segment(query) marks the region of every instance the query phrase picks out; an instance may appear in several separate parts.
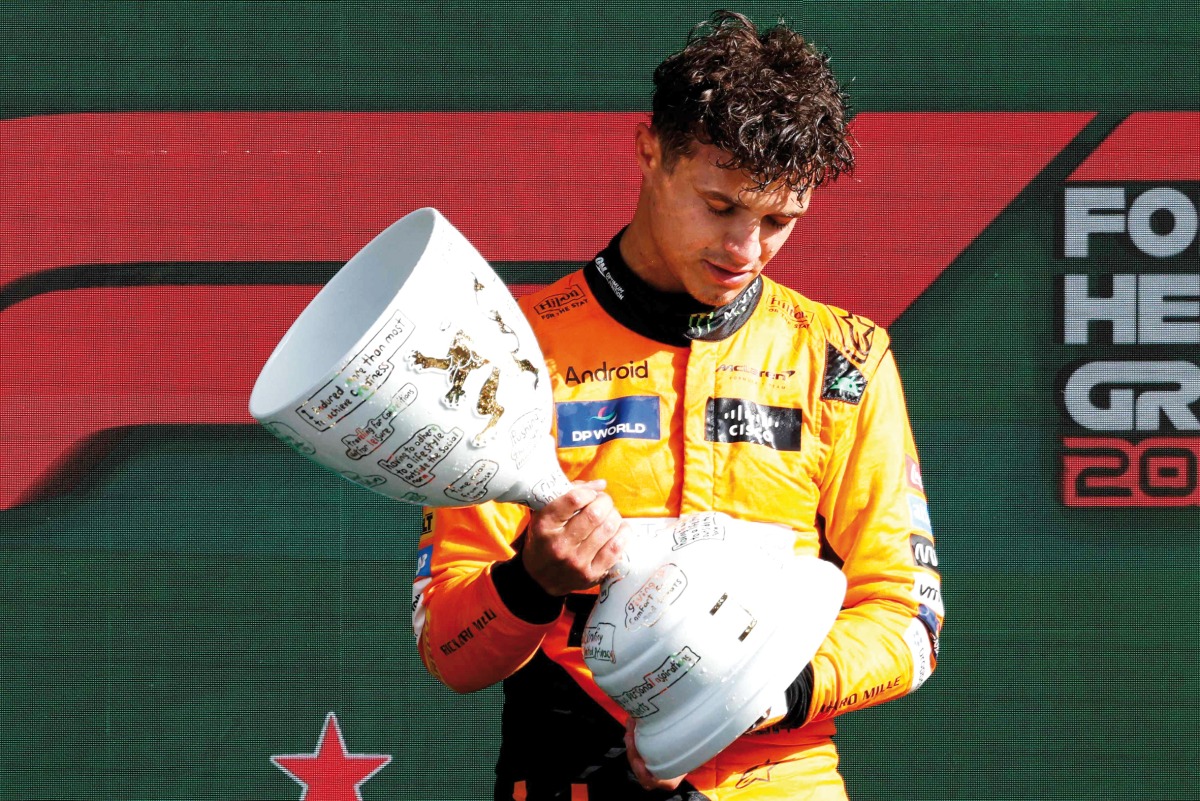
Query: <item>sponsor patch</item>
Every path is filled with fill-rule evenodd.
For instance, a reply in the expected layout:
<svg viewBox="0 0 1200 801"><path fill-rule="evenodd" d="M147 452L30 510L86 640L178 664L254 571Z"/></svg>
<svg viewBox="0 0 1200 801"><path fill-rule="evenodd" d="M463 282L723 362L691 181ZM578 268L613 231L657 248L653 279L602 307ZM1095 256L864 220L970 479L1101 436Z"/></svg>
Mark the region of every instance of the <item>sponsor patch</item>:
<svg viewBox="0 0 1200 801"><path fill-rule="evenodd" d="M563 448L595 446L614 439L633 438L656 440L661 439L660 418L660 405L658 396L627 396L603 401L569 401L556 404L558 447Z"/></svg>
<svg viewBox="0 0 1200 801"><path fill-rule="evenodd" d="M795 376L797 370L790 370L772 371L746 365L734 364L722 364L717 367L717 373L732 373L735 377L748 379L758 383L769 381L774 382L785 382Z"/></svg>
<svg viewBox="0 0 1200 801"><path fill-rule="evenodd" d="M825 371L821 396L823 400L835 400L858 405L867 386L867 380L860 370L843 354L832 345L827 345Z"/></svg>
<svg viewBox="0 0 1200 801"><path fill-rule="evenodd" d="M937 577L922 573L918 573L915 577L912 593L913 598L920 604L920 608L929 610L931 614L938 616L944 615L944 610L940 582ZM938 628L937 619L933 616L933 625L930 630L936 632Z"/></svg>
<svg viewBox="0 0 1200 801"><path fill-rule="evenodd" d="M835 317L842 344L850 359L859 364L864 364L870 354L877 326L867 319L843 310L836 310Z"/></svg>
<svg viewBox="0 0 1200 801"><path fill-rule="evenodd" d="M766 308L768 312L782 316L792 327L798 330L808 328L809 321L804 311L795 305L777 296L768 296L766 303Z"/></svg>
<svg viewBox="0 0 1200 801"><path fill-rule="evenodd" d="M756 278L743 292L728 305L706 313L691 314L688 321L686 335L689 339L712 340L723 338L739 328L756 307L762 290L762 278Z"/></svg>
<svg viewBox="0 0 1200 801"><path fill-rule="evenodd" d="M413 583L412 598L412 624L415 638L419 641L422 636L426 619L423 594L425 589L431 582L431 578L419 578Z"/></svg>
<svg viewBox="0 0 1200 801"><path fill-rule="evenodd" d="M918 618L925 626L928 630L930 640L932 645L933 653L935 659L939 656L940 646L940 634L941 622L937 616L942 613L936 613L926 605L923 604L918 607Z"/></svg>
<svg viewBox="0 0 1200 801"><path fill-rule="evenodd" d="M431 566L433 546L428 545L418 549L416 562L415 575L416 578L431 577Z"/></svg>
<svg viewBox="0 0 1200 801"><path fill-rule="evenodd" d="M910 455L905 454L905 476L907 484L911 487L918 490L923 493L925 492L921 470L920 466L916 459Z"/></svg>
<svg viewBox="0 0 1200 801"><path fill-rule="evenodd" d="M801 409L764 405L746 399L717 397L708 399L706 410L706 440L711 442L734 443L747 443L765 446L780 451L799 451L801 446L802 414Z"/></svg>
<svg viewBox="0 0 1200 801"><path fill-rule="evenodd" d="M533 311L542 319L552 319L570 310L584 305L588 302L587 296L580 285L573 279L562 291L547 296L533 306Z"/></svg>
<svg viewBox="0 0 1200 801"><path fill-rule="evenodd" d="M924 567L936 571L938 567L938 559L933 540L920 535L910 535L910 542L914 560L917 566Z"/></svg>
<svg viewBox="0 0 1200 801"><path fill-rule="evenodd" d="M932 634L921 620L913 619L904 633L904 639L910 650L912 661L912 682L909 692L915 691L927 680L933 669L933 657Z"/></svg>
<svg viewBox="0 0 1200 801"><path fill-rule="evenodd" d="M916 494L908 493L907 498L910 515L910 521L913 526L929 533L932 533L932 526L927 502L925 498Z"/></svg>
<svg viewBox="0 0 1200 801"><path fill-rule="evenodd" d="M564 374L564 383L568 385L581 384L591 382L608 382L633 378L649 378L648 360L644 360L640 363L628 362L610 366L606 360L597 365L577 369L574 365L568 365Z"/></svg>

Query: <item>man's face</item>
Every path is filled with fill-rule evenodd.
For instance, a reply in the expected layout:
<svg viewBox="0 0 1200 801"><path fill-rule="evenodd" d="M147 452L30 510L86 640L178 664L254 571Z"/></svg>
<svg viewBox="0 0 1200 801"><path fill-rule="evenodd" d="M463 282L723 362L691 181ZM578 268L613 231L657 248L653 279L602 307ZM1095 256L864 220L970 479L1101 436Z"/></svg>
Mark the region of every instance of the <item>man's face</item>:
<svg viewBox="0 0 1200 801"><path fill-rule="evenodd" d="M639 263L634 267L650 285L667 292L685 292L705 305L718 306L729 303L752 282L786 242L798 218L807 210L811 192L800 195L783 187L771 187L766 191L753 191L754 183L744 172L717 167L725 154L713 146L696 144L691 155L677 159L670 171L664 167L656 135L645 127L638 134L638 156L643 175L642 193L633 225L642 225L639 238L643 246L634 254Z"/></svg>

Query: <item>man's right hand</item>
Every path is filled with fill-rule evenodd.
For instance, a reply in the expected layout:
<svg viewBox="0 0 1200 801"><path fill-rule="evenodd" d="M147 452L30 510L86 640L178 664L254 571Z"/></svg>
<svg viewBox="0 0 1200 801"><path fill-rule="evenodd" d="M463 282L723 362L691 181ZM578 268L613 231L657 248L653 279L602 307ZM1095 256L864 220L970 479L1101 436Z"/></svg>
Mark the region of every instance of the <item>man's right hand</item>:
<svg viewBox="0 0 1200 801"><path fill-rule="evenodd" d="M617 511L612 499L604 490L606 482L602 480L575 483L569 491L540 510L533 512L521 557L527 573L549 594L559 596L589 588L599 583L621 556L628 527Z"/></svg>

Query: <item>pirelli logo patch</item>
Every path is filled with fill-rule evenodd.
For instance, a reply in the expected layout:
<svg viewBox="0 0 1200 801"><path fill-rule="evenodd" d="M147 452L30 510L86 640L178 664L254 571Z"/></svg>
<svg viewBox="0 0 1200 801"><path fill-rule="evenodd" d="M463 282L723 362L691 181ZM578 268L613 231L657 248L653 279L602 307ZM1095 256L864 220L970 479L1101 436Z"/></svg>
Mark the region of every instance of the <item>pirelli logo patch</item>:
<svg viewBox="0 0 1200 801"><path fill-rule="evenodd" d="M734 443L747 443L765 446L780 451L799 451L801 444L802 414L800 409L771 406L740 398L713 397L708 400L706 410L706 439L711 442Z"/></svg>

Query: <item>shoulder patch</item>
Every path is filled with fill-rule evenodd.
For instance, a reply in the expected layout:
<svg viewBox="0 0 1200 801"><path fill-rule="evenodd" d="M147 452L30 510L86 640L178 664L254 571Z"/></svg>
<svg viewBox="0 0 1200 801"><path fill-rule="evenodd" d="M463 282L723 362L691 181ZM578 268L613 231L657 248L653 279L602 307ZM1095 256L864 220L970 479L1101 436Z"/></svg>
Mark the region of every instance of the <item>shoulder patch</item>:
<svg viewBox="0 0 1200 801"><path fill-rule="evenodd" d="M844 310L831 308L842 348L849 359L860 366L866 363L873 346L878 325L868 319Z"/></svg>
<svg viewBox="0 0 1200 801"><path fill-rule="evenodd" d="M867 380L861 371L841 352L830 343L826 349L826 360L821 399L826 400L834 400L858 405L867 386Z"/></svg>

